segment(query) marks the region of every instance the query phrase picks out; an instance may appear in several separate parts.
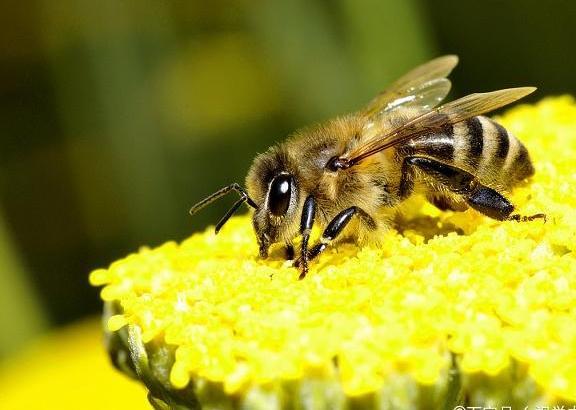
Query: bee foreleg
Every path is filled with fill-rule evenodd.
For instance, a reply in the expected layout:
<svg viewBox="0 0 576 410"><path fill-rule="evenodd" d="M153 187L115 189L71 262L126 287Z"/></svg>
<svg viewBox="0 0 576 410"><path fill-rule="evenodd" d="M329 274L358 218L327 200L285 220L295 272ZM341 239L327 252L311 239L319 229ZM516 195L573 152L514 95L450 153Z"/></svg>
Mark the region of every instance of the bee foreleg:
<svg viewBox="0 0 576 410"><path fill-rule="evenodd" d="M455 193L461 195L468 205L483 214L491 218L502 221L505 220L528 221L538 218L545 218L545 214L538 214L526 217L511 214L515 209L513 204L504 196L497 191L480 183L474 175L464 170L432 159L427 157L408 157L406 160L408 164L416 166Z"/></svg>
<svg viewBox="0 0 576 410"><path fill-rule="evenodd" d="M308 244L315 217L316 205L315 199L311 194L305 200L301 216L300 233L302 235L301 252L299 263L299 267L301 267L301 273L299 279L303 279L306 275L308 271ZM294 264L298 267L298 261Z"/></svg>

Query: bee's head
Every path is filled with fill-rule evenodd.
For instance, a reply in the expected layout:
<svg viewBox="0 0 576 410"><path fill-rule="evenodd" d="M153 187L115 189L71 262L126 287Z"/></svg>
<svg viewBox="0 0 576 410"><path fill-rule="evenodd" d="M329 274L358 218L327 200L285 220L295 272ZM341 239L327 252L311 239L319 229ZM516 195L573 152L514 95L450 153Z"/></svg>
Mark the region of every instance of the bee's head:
<svg viewBox="0 0 576 410"><path fill-rule="evenodd" d="M297 211L299 194L297 184L297 180L293 173L289 172L281 152L277 149L273 149L257 157L248 174L246 182L249 193L258 206L253 215L253 224L259 245L261 257L265 257L271 244L284 240L289 242L295 235L298 224Z"/></svg>

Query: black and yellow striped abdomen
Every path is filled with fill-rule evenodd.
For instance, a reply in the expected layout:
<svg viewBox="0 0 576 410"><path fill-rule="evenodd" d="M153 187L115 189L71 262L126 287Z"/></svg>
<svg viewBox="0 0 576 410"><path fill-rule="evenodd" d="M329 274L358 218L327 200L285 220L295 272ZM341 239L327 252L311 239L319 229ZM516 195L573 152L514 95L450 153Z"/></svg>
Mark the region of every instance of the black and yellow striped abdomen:
<svg viewBox="0 0 576 410"><path fill-rule="evenodd" d="M411 140L399 150L405 155L421 155L435 159L441 162L461 168L473 174L484 184L508 189L518 182L532 175L534 171L528 152L524 145L501 125L484 116L477 116L455 124L446 126L442 133L427 135Z"/></svg>

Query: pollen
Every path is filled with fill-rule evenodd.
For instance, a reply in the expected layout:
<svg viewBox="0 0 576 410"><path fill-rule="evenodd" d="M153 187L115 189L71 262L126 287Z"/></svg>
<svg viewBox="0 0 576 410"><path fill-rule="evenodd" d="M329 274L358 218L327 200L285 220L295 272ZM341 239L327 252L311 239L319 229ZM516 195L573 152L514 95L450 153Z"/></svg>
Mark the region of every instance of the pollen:
<svg viewBox="0 0 576 410"><path fill-rule="evenodd" d="M166 346L172 360L162 361L152 373L165 372L175 395L190 389L201 404L228 400L232 403L269 403L258 408L281 408L281 403L319 400L324 406L306 408L345 408L347 402L369 398L372 408L395 402L391 408L417 408L426 397L440 404L455 388L472 403L508 405L576 403L576 166L576 104L571 97L555 97L530 105L520 105L496 119L526 144L537 172L508 195L522 216L545 212L547 220L497 222L470 210L462 213L442 212L418 197L409 201L400 220L387 231L378 245L337 244L311 263L307 278L298 281L298 271L285 261L282 246L273 247L269 259L260 259L249 216L233 217L216 238L212 227L179 243L170 242L155 248L144 248L104 269L97 269L89 276L93 286L102 286L102 299L118 310L108 318L108 333L135 329L143 348Z"/></svg>

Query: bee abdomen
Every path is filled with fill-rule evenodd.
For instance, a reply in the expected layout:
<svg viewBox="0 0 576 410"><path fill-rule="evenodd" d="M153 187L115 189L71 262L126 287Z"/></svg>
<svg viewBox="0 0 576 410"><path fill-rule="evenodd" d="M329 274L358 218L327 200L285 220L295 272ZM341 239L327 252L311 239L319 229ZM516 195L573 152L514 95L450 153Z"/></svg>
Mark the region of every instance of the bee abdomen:
<svg viewBox="0 0 576 410"><path fill-rule="evenodd" d="M481 182L490 186L498 186L509 188L519 181L532 175L534 171L528 152L522 143L511 134L504 127L484 116L477 116L445 127L441 133L420 136L409 141L399 149L402 156L421 155L433 158L441 162L461 168L479 178Z"/></svg>
<svg viewBox="0 0 576 410"><path fill-rule="evenodd" d="M528 152L523 144L502 126L486 117L482 116L476 116L444 128L442 133L421 136L409 141L402 149L403 155L416 155L420 154L431 157L441 162L454 165L474 174L485 184L506 187L510 187L519 181L532 175L534 171Z"/></svg>
<svg viewBox="0 0 576 410"><path fill-rule="evenodd" d="M501 125L483 116L477 116L455 125L455 164L471 171L486 183L510 186L519 181L532 175L534 171L528 152L524 145Z"/></svg>

